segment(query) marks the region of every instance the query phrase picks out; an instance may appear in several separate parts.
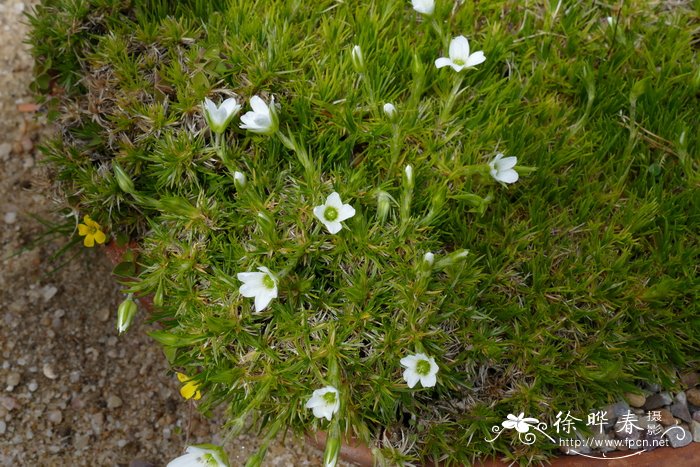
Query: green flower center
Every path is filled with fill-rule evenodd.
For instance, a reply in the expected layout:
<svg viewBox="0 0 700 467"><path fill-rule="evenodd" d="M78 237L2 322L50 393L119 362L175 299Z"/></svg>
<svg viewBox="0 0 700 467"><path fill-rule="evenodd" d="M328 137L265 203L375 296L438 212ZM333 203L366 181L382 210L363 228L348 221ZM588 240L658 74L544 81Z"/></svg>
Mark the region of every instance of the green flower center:
<svg viewBox="0 0 700 467"><path fill-rule="evenodd" d="M275 286L274 280L269 275L265 275L262 280L263 285L268 288L272 290Z"/></svg>
<svg viewBox="0 0 700 467"><path fill-rule="evenodd" d="M330 206L326 207L326 208L324 212L324 216L327 220L332 221L336 220L338 216L338 212L336 208Z"/></svg>
<svg viewBox="0 0 700 467"><path fill-rule="evenodd" d="M90 225L87 226L88 235L95 235L98 229L94 226Z"/></svg>
<svg viewBox="0 0 700 467"><path fill-rule="evenodd" d="M429 361L423 360L419 360L416 364L416 372L420 375L425 376L429 374L431 366Z"/></svg>
<svg viewBox="0 0 700 467"><path fill-rule="evenodd" d="M462 66L465 64L465 61L461 59L454 59L453 62L455 65Z"/></svg>
<svg viewBox="0 0 700 467"><path fill-rule="evenodd" d="M324 401L328 404L334 404L336 401L336 396L335 392L328 392L323 395L323 397Z"/></svg>

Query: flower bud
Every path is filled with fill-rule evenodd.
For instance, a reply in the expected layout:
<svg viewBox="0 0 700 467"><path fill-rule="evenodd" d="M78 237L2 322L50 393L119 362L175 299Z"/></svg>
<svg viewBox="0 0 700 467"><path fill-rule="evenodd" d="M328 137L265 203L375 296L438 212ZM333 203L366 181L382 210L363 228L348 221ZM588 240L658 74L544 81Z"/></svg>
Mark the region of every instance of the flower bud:
<svg viewBox="0 0 700 467"><path fill-rule="evenodd" d="M377 216L380 222L385 222L388 216L389 211L391 206L391 196L387 192L383 191L379 191L377 195Z"/></svg>
<svg viewBox="0 0 700 467"><path fill-rule="evenodd" d="M406 187L409 189L412 189L414 185L413 169L411 165L407 165L404 170Z"/></svg>
<svg viewBox="0 0 700 467"><path fill-rule="evenodd" d="M129 294L125 300L120 304L118 309L117 324L117 329L120 334L126 331L129 327L137 310L137 306L133 299L133 294Z"/></svg>
<svg viewBox="0 0 700 467"><path fill-rule="evenodd" d="M385 114L388 118L392 122L396 120L397 114L395 106L391 103L385 103L383 107L383 110Z"/></svg>
<svg viewBox="0 0 700 467"><path fill-rule="evenodd" d="M114 162L113 167L115 177L119 186L121 190L132 195L135 191L135 187L133 182L129 176L123 170L118 163Z"/></svg>
<svg viewBox="0 0 700 467"><path fill-rule="evenodd" d="M246 184L247 180L245 174L241 172L237 171L235 171L234 176L234 183L237 189L241 190Z"/></svg>
<svg viewBox="0 0 700 467"><path fill-rule="evenodd" d="M451 266L455 264L464 260L468 255L469 251L465 249L454 251L454 252L444 257L435 264L436 269L442 269L446 267Z"/></svg>
<svg viewBox="0 0 700 467"><path fill-rule="evenodd" d="M426 265L430 267L432 267L432 266L434 262L434 254L431 252L426 252L423 257L423 260Z"/></svg>
<svg viewBox="0 0 700 467"><path fill-rule="evenodd" d="M351 55L352 62L354 68L357 73L363 73L365 70L365 64L362 51L359 45L355 45L352 50Z"/></svg>

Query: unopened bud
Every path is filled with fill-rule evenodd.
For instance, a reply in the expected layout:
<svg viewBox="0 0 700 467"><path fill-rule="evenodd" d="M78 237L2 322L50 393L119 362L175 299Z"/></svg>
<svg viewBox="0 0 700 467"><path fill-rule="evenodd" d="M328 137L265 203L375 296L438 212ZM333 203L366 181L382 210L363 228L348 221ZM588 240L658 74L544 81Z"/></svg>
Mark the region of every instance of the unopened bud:
<svg viewBox="0 0 700 467"><path fill-rule="evenodd" d="M407 165L404 170L405 176L405 180L407 188L412 189L414 185L413 169L411 165Z"/></svg>
<svg viewBox="0 0 700 467"><path fill-rule="evenodd" d="M117 324L117 329L120 334L124 332L129 328L137 310L137 306L133 299L133 294L129 294L125 300L120 304L118 309Z"/></svg>
<svg viewBox="0 0 700 467"><path fill-rule="evenodd" d="M468 255L469 251L465 249L461 249L463 250L458 250L446 256L437 262L436 269L442 269L446 267L451 266L455 264L464 260Z"/></svg>
<svg viewBox="0 0 700 467"><path fill-rule="evenodd" d="M121 190L132 195L135 191L135 187L133 182L129 176L123 170L118 163L114 162L113 165L114 174L118 184Z"/></svg>
<svg viewBox="0 0 700 467"><path fill-rule="evenodd" d="M388 118L392 122L396 120L397 114L396 107L391 103L385 103L383 107L383 110L385 114Z"/></svg>
<svg viewBox="0 0 700 467"><path fill-rule="evenodd" d="M242 189L246 184L247 180L245 174L241 172L237 171L235 171L234 176L234 183L237 189Z"/></svg>
<svg viewBox="0 0 700 467"><path fill-rule="evenodd" d="M351 55L352 62L354 68L357 73L363 73L365 70L365 64L362 51L359 45L355 45L352 50Z"/></svg>
<svg viewBox="0 0 700 467"><path fill-rule="evenodd" d="M429 266L432 266L434 262L434 254L431 252L426 252L423 257L423 261Z"/></svg>
<svg viewBox="0 0 700 467"><path fill-rule="evenodd" d="M387 218L390 209L391 201L391 196L387 192L383 191L379 191L377 195L377 216L380 222L385 222Z"/></svg>

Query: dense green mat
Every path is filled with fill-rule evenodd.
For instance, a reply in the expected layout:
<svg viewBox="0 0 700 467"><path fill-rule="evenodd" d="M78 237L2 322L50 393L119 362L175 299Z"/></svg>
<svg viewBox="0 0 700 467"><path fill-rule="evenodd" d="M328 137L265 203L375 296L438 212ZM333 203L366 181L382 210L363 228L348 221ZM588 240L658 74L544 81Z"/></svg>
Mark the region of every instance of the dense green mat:
<svg viewBox="0 0 700 467"><path fill-rule="evenodd" d="M320 429L360 436L391 464L432 459L460 462L495 453L523 461L545 458L558 450L545 439L527 447L511 435L485 442L508 413L522 413L551 423L560 410L581 417L647 380L674 389L677 369L699 366L698 265L699 242L700 2L627 1L620 10L578 2L537 1L439 2L432 20L414 12L409 1L174 1L46 0L33 12L31 44L37 61L35 86L61 129L45 150L70 207L81 217L87 213L114 236L135 238L141 245L139 281L130 289L139 294L155 294L161 341L174 368L195 378L202 392L201 409L227 403L234 433L252 419L266 433ZM242 131L235 116L217 152L201 109L205 96L217 102L234 93L247 112L252 95L277 102L280 131L294 141ZM254 312L251 299L240 296L238 274L261 266L279 274L279 295L264 311ZM435 388L407 388L399 360L417 351L434 356L439 366ZM433 65L456 35L466 35L473 51L483 50L487 61L460 73ZM357 211L338 234L330 235L312 212L334 190ZM313 391L330 383L339 389L341 406L331 422L315 418L305 406ZM492 179L487 164L499 152L517 157L520 180L507 186ZM360 45L366 69L355 70L351 49ZM395 122L381 110L386 102L396 105ZM234 171L247 175L246 187L235 186ZM422 258L428 250L436 255L432 266ZM412 165L414 180L406 178L405 165Z"/></svg>

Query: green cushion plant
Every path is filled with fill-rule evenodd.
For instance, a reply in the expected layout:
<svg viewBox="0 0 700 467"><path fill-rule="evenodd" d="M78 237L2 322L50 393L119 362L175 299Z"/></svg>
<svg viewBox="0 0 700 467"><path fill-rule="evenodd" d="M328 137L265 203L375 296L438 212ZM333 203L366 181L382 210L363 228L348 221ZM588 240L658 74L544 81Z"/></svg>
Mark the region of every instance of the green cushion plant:
<svg viewBox="0 0 700 467"><path fill-rule="evenodd" d="M152 333L204 412L221 403L229 408L228 431L238 433L251 421L263 434L263 446L249 464L261 464L268 442L281 431L329 431L326 460L333 464L341 437L357 436L388 464L441 460L454 465L493 453L522 461L546 459L557 447L541 439L529 447L505 436L490 444L491 428L515 412L550 420L560 411L585 414L649 379L673 387L676 367L697 364L700 339L697 311L698 205L697 123L700 80L691 24L698 21L698 9L626 1L621 11L578 3L500 1L419 3L415 11L407 1L212 1L44 0L30 16L37 86L60 130L44 149L69 206L77 216L89 215L113 237L128 237L139 242L138 273L127 292L155 297L153 318L163 329ZM120 332L127 328L135 312L129 296L120 315Z"/></svg>

